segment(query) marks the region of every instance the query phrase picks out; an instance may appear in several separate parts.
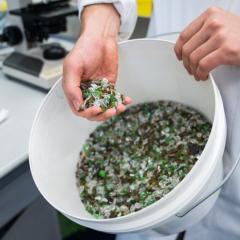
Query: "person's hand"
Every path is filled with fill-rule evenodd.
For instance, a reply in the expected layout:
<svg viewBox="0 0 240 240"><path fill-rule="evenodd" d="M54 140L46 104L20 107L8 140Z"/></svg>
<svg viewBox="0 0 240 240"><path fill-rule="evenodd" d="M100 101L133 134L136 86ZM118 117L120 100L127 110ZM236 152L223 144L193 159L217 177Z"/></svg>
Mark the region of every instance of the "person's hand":
<svg viewBox="0 0 240 240"><path fill-rule="evenodd" d="M102 112L100 107L92 107L83 111L77 112L83 100L80 85L81 81L99 78L107 78L110 82L114 84L117 78L118 60L118 54L117 39L120 23L120 19L119 15L112 4L97 4L85 7L82 16L81 35L75 46L65 59L63 73L63 89L73 112L77 115L93 121L104 121L125 110L125 106L131 102L131 99L126 97L124 104L117 105L117 109L110 109L103 113Z"/></svg>
<svg viewBox="0 0 240 240"><path fill-rule="evenodd" d="M223 64L230 65L240 65L240 17L232 14L222 9L213 7L209 9L189 25L180 35L175 46L175 52L179 60L182 60L185 67L190 74L194 75L196 80L206 80L210 71Z"/></svg>

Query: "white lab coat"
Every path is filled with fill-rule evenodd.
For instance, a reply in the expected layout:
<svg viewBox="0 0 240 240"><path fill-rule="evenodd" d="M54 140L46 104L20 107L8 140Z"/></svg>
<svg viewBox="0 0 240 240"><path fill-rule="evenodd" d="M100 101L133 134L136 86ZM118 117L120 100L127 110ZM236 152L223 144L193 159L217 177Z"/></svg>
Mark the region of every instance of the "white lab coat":
<svg viewBox="0 0 240 240"><path fill-rule="evenodd" d="M185 240L240 240L240 167L239 165L231 179L225 185L221 192L220 196L211 212L199 223L186 230ZM218 6L231 11L240 16L240 0L154 0L154 10L148 33L149 36L154 36L160 34L172 32L177 32L182 30L194 19L210 6ZM240 150L240 67L230 66L221 66L214 71L214 77L222 95L227 119L228 131L226 150L230 157L231 162L234 162ZM155 230L150 230L142 233L118 235L118 240L174 240L177 236L161 237Z"/></svg>

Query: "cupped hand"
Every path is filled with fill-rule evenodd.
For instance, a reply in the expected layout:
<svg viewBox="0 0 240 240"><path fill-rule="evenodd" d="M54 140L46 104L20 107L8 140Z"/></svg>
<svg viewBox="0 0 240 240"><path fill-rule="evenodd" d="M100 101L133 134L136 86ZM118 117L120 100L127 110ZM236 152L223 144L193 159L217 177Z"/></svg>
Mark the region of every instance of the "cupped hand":
<svg viewBox="0 0 240 240"><path fill-rule="evenodd" d="M117 36L119 28L119 15L111 4L100 4L87 7L84 11L83 17L84 19L82 28L83 28L82 33L73 50L69 53L64 62L63 79L63 88L68 100L70 107L75 114L93 121L104 121L125 110L125 105L129 104L132 100L128 97L125 98L124 104L118 105L116 109L110 109L103 113L100 107L92 107L80 112L78 111L80 106L83 102L82 93L80 87L81 81L99 78L107 78L113 85L116 82L118 66L118 55Z"/></svg>
<svg viewBox="0 0 240 240"><path fill-rule="evenodd" d="M233 14L222 9L213 7L207 10L187 27L180 35L175 46L175 52L179 60L182 60L184 65L188 72L194 76L196 80L206 80L210 72L211 71L220 65L240 65L240 17Z"/></svg>

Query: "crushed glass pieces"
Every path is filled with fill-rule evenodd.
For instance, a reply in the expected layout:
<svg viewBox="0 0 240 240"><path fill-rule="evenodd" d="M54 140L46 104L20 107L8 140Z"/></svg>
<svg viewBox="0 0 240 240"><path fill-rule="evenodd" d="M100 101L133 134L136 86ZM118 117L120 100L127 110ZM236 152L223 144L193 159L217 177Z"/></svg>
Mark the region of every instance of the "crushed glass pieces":
<svg viewBox="0 0 240 240"><path fill-rule="evenodd" d="M97 106L101 108L103 112L104 111L111 108L116 108L118 104L122 104L124 99L123 95L117 92L113 84L112 84L105 78L101 79L93 80L82 81L80 86L82 93L83 99L84 101L82 105L80 106L79 111L82 111L88 108L93 106Z"/></svg>

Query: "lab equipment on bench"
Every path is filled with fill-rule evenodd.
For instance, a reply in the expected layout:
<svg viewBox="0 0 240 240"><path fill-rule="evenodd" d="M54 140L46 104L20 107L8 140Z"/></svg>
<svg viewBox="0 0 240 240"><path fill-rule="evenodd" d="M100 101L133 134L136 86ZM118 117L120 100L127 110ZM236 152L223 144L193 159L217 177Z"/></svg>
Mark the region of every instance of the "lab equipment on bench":
<svg viewBox="0 0 240 240"><path fill-rule="evenodd" d="M23 3L20 1L20 9L9 9L9 21L14 24L6 27L5 27L0 37L0 41L8 43L9 46L14 46L16 50L12 53L3 61L2 68L3 72L8 76L15 79L32 84L45 89L50 89L51 87L62 74L62 70L63 60L65 56L70 49L57 43L46 43L51 34L56 34L67 30L67 16L77 15L78 11L76 7L70 4L69 0L62 0L38 3ZM17 7L12 2L11 8Z"/></svg>

